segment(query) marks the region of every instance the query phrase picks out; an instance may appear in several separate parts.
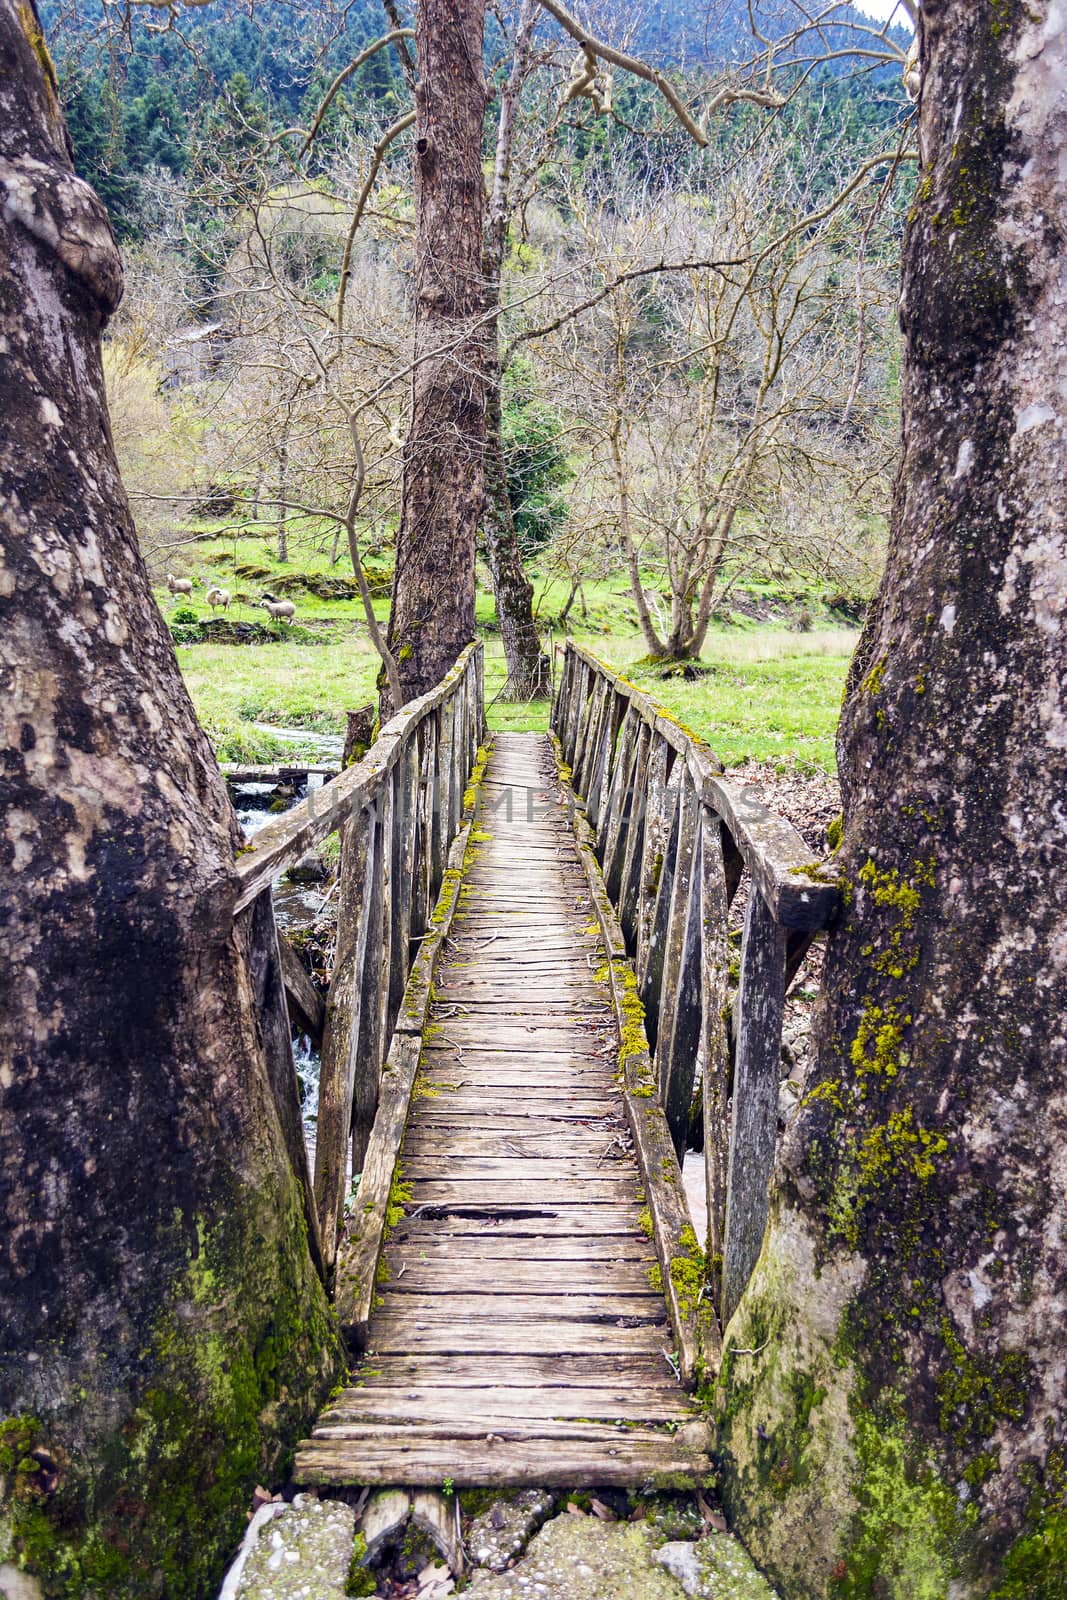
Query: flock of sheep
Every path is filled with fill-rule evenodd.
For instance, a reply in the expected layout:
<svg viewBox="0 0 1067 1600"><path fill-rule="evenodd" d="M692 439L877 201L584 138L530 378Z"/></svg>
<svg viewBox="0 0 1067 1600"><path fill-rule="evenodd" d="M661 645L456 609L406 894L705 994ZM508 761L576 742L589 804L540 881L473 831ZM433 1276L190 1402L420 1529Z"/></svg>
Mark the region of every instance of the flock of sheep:
<svg viewBox="0 0 1067 1600"><path fill-rule="evenodd" d="M273 619L286 621L292 626L296 616L296 607L290 600L280 600L269 594L264 594L259 603ZM231 603L232 597L230 591L213 583L206 583L207 592L206 599L213 611L219 607L226 611ZM166 581L170 594L192 598L195 591L192 579L178 578L167 572Z"/></svg>

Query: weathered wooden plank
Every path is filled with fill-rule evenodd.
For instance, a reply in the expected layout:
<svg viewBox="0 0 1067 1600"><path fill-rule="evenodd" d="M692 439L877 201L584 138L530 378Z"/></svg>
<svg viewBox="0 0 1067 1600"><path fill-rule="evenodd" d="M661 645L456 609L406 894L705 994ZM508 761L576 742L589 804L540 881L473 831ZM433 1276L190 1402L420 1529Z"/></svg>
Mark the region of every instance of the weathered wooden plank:
<svg viewBox="0 0 1067 1600"><path fill-rule="evenodd" d="M650 754L652 746L652 730L642 723L638 741L625 849L620 867L617 891L612 897L629 952L635 955L637 947L639 902L650 778Z"/></svg>
<svg viewBox="0 0 1067 1600"><path fill-rule="evenodd" d="M701 935L700 959L701 1019L701 1050L703 1062L702 1106L706 1196L708 1223L707 1252L710 1261L722 1261L725 1221L727 1174L728 1108L732 1071L727 1020L730 997L729 979L728 896L723 849L724 828L718 816L702 806L700 877Z"/></svg>
<svg viewBox="0 0 1067 1600"><path fill-rule="evenodd" d="M634 785L640 750L642 727L632 707L628 707L621 727L618 753L607 798L601 831L602 841L598 854L609 895L616 904L633 807Z"/></svg>
<svg viewBox="0 0 1067 1600"><path fill-rule="evenodd" d="M678 839L670 904L665 933L655 1061L660 1097L679 1159L683 1160L696 1072L696 1056L700 1033L701 997L700 947L701 935L700 859L701 849L700 806L687 774L680 793Z"/></svg>
<svg viewBox="0 0 1067 1600"><path fill-rule="evenodd" d="M650 822L649 844L645 859L645 879L642 889L642 899L648 919L648 932L643 961L636 966L639 990L645 1010L645 1023L651 1049L655 1049L658 1039L660 1002L666 961L668 926L676 873L681 849L682 799L685 769L677 760L663 790L662 809Z"/></svg>
<svg viewBox="0 0 1067 1600"><path fill-rule="evenodd" d="M768 1186L775 1151L785 988L786 929L774 920L773 912L759 893L749 894L742 951L725 1233L723 1257L723 1325L736 1307L761 1250L768 1210Z"/></svg>
<svg viewBox="0 0 1067 1600"><path fill-rule="evenodd" d="M309 1037L313 1045L320 1045L325 1015L325 1000L313 983L300 959L284 935L278 934L278 949L289 1017L292 1026Z"/></svg>
<svg viewBox="0 0 1067 1600"><path fill-rule="evenodd" d="M481 1292L499 1302L500 1295L525 1297L534 1293L559 1295L573 1292L577 1283L589 1294L615 1300L635 1294L647 1294L650 1288L649 1263L640 1259L621 1259L584 1260L581 1276L576 1277L572 1260L539 1259L532 1257L519 1261L474 1255L443 1255L435 1261L423 1261L410 1252L400 1255L389 1250L391 1294L402 1296L448 1292L457 1287L468 1293ZM530 1286L533 1278L536 1282L536 1290Z"/></svg>
<svg viewBox="0 0 1067 1600"><path fill-rule="evenodd" d="M611 1449L624 1430L629 1447L655 1446L658 1451L671 1437L665 1428L633 1426L624 1429L610 1421L595 1421L586 1418L558 1421L553 1418L516 1418L499 1414L490 1430L483 1415L476 1420L461 1417L426 1419L414 1414L400 1426L377 1417L365 1418L345 1415L322 1419L313 1430L312 1441L363 1443L372 1454L379 1442L388 1448L400 1444L408 1444L415 1450L425 1441L484 1441L490 1431L494 1445L500 1442L531 1443L558 1439L576 1443L599 1443ZM683 1425L701 1426L697 1419L691 1417Z"/></svg>
<svg viewBox="0 0 1067 1600"><path fill-rule="evenodd" d="M538 1418L551 1421L581 1418L610 1422L620 1418L647 1421L652 1418L687 1420L693 1416L676 1384L625 1386L615 1383L609 1386L528 1386L487 1384L477 1395L478 1422L502 1420L512 1422ZM397 1419L398 1398L389 1387L347 1387L321 1416L319 1426L329 1426L332 1422ZM422 1385L412 1388L408 1379L408 1391L404 1397L412 1415L427 1422L452 1418L468 1423L471 1417L472 1395L471 1387Z"/></svg>
<svg viewBox="0 0 1067 1600"><path fill-rule="evenodd" d="M327 1269L312 1188L302 1122L299 1093L271 893L268 886L241 917L237 932L243 946L261 1026L265 1059L274 1102L290 1164L301 1189L308 1228L309 1248L320 1274Z"/></svg>
<svg viewBox="0 0 1067 1600"><path fill-rule="evenodd" d="M655 1260L654 1248L635 1225L626 1232L591 1235L527 1233L522 1249L522 1260L536 1261L545 1267L555 1265L573 1281L575 1260L584 1262L592 1273L630 1264L645 1275ZM399 1239L391 1235L387 1245L389 1263L433 1266L437 1262L448 1271L451 1263L492 1262L494 1271L515 1264L516 1247L509 1231L490 1228L465 1233L432 1230L428 1227L418 1230L408 1227Z"/></svg>
<svg viewBox="0 0 1067 1600"><path fill-rule="evenodd" d="M624 1436L615 1443L579 1443L562 1452L557 1440L496 1442L490 1437L474 1440L427 1440L409 1446L400 1434L390 1447L378 1442L372 1454L360 1444L307 1441L297 1451L293 1480L305 1485L387 1483L438 1487L446 1478L458 1487L558 1487L589 1481L607 1487L655 1486L662 1479L675 1489L688 1476L695 1488L713 1483L707 1450L688 1448L675 1437L652 1443L630 1444Z"/></svg>
<svg viewBox="0 0 1067 1600"><path fill-rule="evenodd" d="M335 1261L342 1208L347 1184L347 1152L352 1130L358 1078L366 1078L369 1062L373 1084L359 1083L359 1126L365 1130L357 1156L361 1160L371 1121L366 1109L367 1094L376 1092L379 1015L377 1005L377 951L381 925L381 885L380 852L375 848L378 823L376 804L351 817L342 842L341 879L337 952L327 1003L321 1057L315 1176L315 1196L326 1258L331 1267Z"/></svg>
<svg viewBox="0 0 1067 1600"><path fill-rule="evenodd" d="M596 759L599 739L606 707L612 694L609 682L604 677L597 677L594 682L576 747L574 769L574 791L584 799L592 766Z"/></svg>
<svg viewBox="0 0 1067 1600"><path fill-rule="evenodd" d="M366 1358L355 1374L355 1387L370 1394L379 1389L409 1386L468 1388L474 1390L497 1389L500 1385L555 1390L562 1395L570 1387L602 1388L663 1383L673 1378L672 1368L662 1350L633 1353L607 1353L591 1365L582 1356L524 1354L520 1355L498 1354L490 1365L481 1356L440 1352L436 1357L414 1354L395 1357L374 1356ZM676 1386L674 1391L677 1402L685 1402L685 1393Z"/></svg>
<svg viewBox="0 0 1067 1600"><path fill-rule="evenodd" d="M575 1239L587 1236L619 1237L632 1242L641 1238L641 1209L635 1196L633 1204L621 1205L616 1202L598 1203L591 1201L580 1207L563 1207L547 1210L536 1207L491 1209L484 1207L454 1208L444 1217L405 1217L390 1236L405 1244L428 1238L533 1238L554 1239L564 1237Z"/></svg>
<svg viewBox="0 0 1067 1600"><path fill-rule="evenodd" d="M571 1322L594 1325L616 1326L624 1319L629 1327L644 1322L665 1325L663 1295L652 1291L647 1281L642 1289L601 1295L592 1290L585 1293L540 1293L534 1292L499 1294L489 1290L474 1292L470 1283L456 1283L443 1304L441 1291L427 1289L389 1294L389 1314L401 1326L409 1323L415 1337L434 1317L443 1316L451 1325L491 1323L496 1337L509 1338L513 1328L528 1324L544 1325ZM497 1329L502 1320L509 1326L503 1334Z"/></svg>
<svg viewBox="0 0 1067 1600"><path fill-rule="evenodd" d="M606 701L597 751L589 772L586 810L589 820L595 831L599 847L604 835L602 823L604 804L618 757L618 738L626 702L616 694L613 683Z"/></svg>
<svg viewBox="0 0 1067 1600"><path fill-rule="evenodd" d="M637 872L636 901L634 909L635 937L633 943L633 956L639 984L643 979L647 963L660 874L667 841L665 837L669 749L665 742L657 737L653 728L651 733L642 848L640 859L635 864Z"/></svg>
<svg viewBox="0 0 1067 1600"><path fill-rule="evenodd" d="M664 1314L661 1324L617 1325L567 1319L557 1316L527 1323L497 1318L482 1319L441 1317L418 1324L406 1316L392 1313L387 1299L385 1308L376 1314L368 1349L374 1354L454 1353L571 1355L640 1352L648 1350L650 1339L658 1338L668 1346L672 1332Z"/></svg>

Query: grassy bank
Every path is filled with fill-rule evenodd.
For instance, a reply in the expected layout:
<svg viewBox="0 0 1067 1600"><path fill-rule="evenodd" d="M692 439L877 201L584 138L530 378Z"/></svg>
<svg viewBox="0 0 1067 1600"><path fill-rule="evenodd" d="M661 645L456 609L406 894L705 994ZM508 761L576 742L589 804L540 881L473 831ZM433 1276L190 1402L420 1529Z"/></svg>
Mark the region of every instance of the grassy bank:
<svg viewBox="0 0 1067 1600"><path fill-rule="evenodd" d="M848 664L857 636L809 597L751 590L740 591L729 622L712 627L699 676L685 679L648 662L629 594L617 579L585 585L584 608L574 607L568 622L575 638L640 685L643 690L703 736L727 766L749 759L834 773L834 737ZM177 656L198 713L222 759L268 760L293 746L278 746L255 724L343 733L345 710L374 700L378 666L359 601L321 598L291 587L287 590L315 642L291 642L283 625L273 643L244 647L211 643L180 645ZM205 580L216 578L236 593L228 617L247 621L265 618L254 604L259 592L299 573L329 572L343 579L345 568L330 569L322 556L278 565L264 541L212 541L198 544L185 572L197 585L191 608L202 618L211 614L204 597ZM486 695L491 729L543 731L549 710L544 703L514 705L503 698L506 673L490 594L479 592L477 610L486 645ZM542 617L558 616L567 598L562 584L539 587L538 600ZM165 616L190 603L161 588L157 592ZM267 569L253 579L233 575L233 564ZM806 611L807 631L795 631L799 609ZM381 595L374 608L385 619L389 599ZM564 642L559 628L546 639L550 648Z"/></svg>

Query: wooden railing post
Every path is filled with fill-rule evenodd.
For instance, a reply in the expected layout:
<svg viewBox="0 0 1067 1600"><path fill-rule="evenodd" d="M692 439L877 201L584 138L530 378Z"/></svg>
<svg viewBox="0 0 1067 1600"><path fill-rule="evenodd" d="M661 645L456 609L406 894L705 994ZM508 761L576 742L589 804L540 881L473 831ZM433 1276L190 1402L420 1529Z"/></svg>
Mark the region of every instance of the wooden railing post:
<svg viewBox="0 0 1067 1600"><path fill-rule="evenodd" d="M635 964L640 982L646 968L660 873L662 869L666 842L664 816L666 800L669 747L650 729L651 738L644 823L644 842L640 858L635 911Z"/></svg>
<svg viewBox="0 0 1067 1600"><path fill-rule="evenodd" d="M678 837L673 880L663 948L662 980L659 995L656 1061L661 1100L679 1160L684 1156L696 1070L696 1055L700 1034L701 1000L701 918L700 863L701 850L700 807L693 785L684 769L679 794Z"/></svg>
<svg viewBox="0 0 1067 1600"><path fill-rule="evenodd" d="M316 1137L315 1193L326 1261L331 1267L335 1259L347 1179L348 1143L353 1130L353 1107L359 1103L361 1124L365 1119L366 1085L357 1081L360 1067L374 1053L372 1042L377 1033L374 1002L377 992L377 946L380 939L381 856L377 841L378 821L376 804L358 811L348 822L342 847L341 871L350 892L343 897L338 920L337 949L327 1009L321 1057L318 1119ZM373 961L375 974L373 991L365 978Z"/></svg>
<svg viewBox="0 0 1067 1600"><path fill-rule="evenodd" d="M617 754L606 796L600 827L601 846L600 857L605 883L613 903L617 903L623 851L631 813L633 776L638 744L639 719L631 707L627 707L619 730Z"/></svg>
<svg viewBox="0 0 1067 1600"><path fill-rule="evenodd" d="M786 929L776 922L756 884L750 883L742 948L740 986L737 1007L737 1044L728 1173L726 1223L723 1257L722 1316L724 1328L737 1305L761 1250L768 1212L768 1188L775 1152L785 991Z"/></svg>
<svg viewBox="0 0 1067 1600"><path fill-rule="evenodd" d="M310 1249L321 1272L326 1264L314 1201L302 1122L299 1085L296 1072L271 891L268 886L255 899L239 918L239 933L243 938L262 1035L265 1059L274 1100L289 1161L303 1191Z"/></svg>
<svg viewBox="0 0 1067 1600"><path fill-rule="evenodd" d="M722 1262L724 1244L727 1185L728 1107L732 1066L728 1034L728 1019L730 1003L729 970L728 896L723 855L723 822L708 806L701 807L700 911L701 929L701 1051L703 1062L702 1106L709 1259Z"/></svg>
<svg viewBox="0 0 1067 1600"><path fill-rule="evenodd" d="M631 799L625 840L619 872L617 900L620 921L629 950L637 946L638 904L646 830L650 775L649 759L653 736L652 730L643 721L638 734L631 788Z"/></svg>
<svg viewBox="0 0 1067 1600"><path fill-rule="evenodd" d="M643 951L638 950L637 975L642 999L646 1012L646 1026L654 1049L658 1035L660 1000L663 978L669 915L681 841L682 790L685 776L684 765L676 759L669 776L658 794L659 803L656 814L650 820L645 853L645 878L642 894L642 906L645 912L647 933Z"/></svg>

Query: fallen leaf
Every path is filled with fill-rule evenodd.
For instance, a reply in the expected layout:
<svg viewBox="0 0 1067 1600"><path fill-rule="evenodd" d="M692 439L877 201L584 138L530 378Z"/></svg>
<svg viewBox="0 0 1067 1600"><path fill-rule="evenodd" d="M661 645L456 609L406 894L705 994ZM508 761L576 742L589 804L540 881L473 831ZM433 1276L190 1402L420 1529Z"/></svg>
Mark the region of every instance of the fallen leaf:
<svg viewBox="0 0 1067 1600"><path fill-rule="evenodd" d="M612 1522L616 1520L614 1513L603 1502L596 1498L593 1498L590 1503L590 1508L596 1517L605 1522Z"/></svg>
<svg viewBox="0 0 1067 1600"><path fill-rule="evenodd" d="M570 1514L576 1516L585 1516L586 1512L575 1504L573 1501L569 1501L566 1506L566 1511Z"/></svg>

